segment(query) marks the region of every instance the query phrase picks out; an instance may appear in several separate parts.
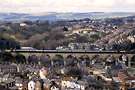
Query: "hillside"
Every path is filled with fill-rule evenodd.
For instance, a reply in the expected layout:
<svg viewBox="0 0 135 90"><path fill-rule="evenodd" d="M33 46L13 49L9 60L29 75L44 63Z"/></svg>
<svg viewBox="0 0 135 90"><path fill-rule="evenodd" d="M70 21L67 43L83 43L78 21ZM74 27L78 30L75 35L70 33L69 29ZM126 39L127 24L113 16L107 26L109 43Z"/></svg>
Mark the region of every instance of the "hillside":
<svg viewBox="0 0 135 90"><path fill-rule="evenodd" d="M96 19L110 18L119 17L124 17L131 16L135 15L135 13L130 13L118 12L120 13L116 12L107 13L101 12L96 12L80 13L71 13L73 12L65 13L59 13L53 12L49 12L47 13L40 13L32 14L16 13L0 13L0 20L3 21L19 21L28 20L32 21L39 20L45 21L44 20L54 21L61 20L72 20L76 19L76 20L85 18Z"/></svg>
<svg viewBox="0 0 135 90"><path fill-rule="evenodd" d="M25 14L22 15L18 14L11 14L13 15L9 15L8 21L1 21L0 24L0 33L2 34L6 34L9 36L14 37L15 40L20 43L21 46L29 47L33 47L39 49L55 49L58 47L63 47L69 49L71 49L67 46L71 46L80 49L86 49L91 50L91 48L96 48L100 49L104 48L106 50L130 50L135 49L134 47L135 23L135 16L121 17L113 18L97 19L93 19L87 18L84 14L85 18L84 19L72 20L62 20L50 22L45 20L38 20L34 21L22 19L24 21L15 22L10 20L9 18L11 18L15 17L19 15L19 19L21 17L28 16ZM7 17L4 13L1 17ZM96 14L103 14L101 13L93 13ZM79 16L79 14L77 18L82 16L84 15ZM130 46L130 48L126 48ZM92 45L97 45L95 46Z"/></svg>

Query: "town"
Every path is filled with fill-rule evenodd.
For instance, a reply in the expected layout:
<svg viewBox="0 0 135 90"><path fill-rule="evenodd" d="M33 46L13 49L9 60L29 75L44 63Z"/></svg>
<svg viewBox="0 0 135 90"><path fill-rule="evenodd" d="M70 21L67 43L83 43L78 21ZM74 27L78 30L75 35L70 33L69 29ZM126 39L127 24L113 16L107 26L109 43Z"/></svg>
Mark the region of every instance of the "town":
<svg viewBox="0 0 135 90"><path fill-rule="evenodd" d="M0 0L0 90L135 90L135 0Z"/></svg>
<svg viewBox="0 0 135 90"><path fill-rule="evenodd" d="M135 16L128 16L126 17L105 18L101 19L93 19L87 18L75 20L69 20L47 21L38 20L32 21L28 20L12 21L1 21L0 24L0 90L134 90L135 88L135 35Z"/></svg>
<svg viewBox="0 0 135 90"><path fill-rule="evenodd" d="M0 89L3 90L131 90L135 88L135 63L134 58L135 60L135 55L133 54L123 54L109 53L111 54L105 53L96 53L75 53L71 52L67 53L53 53L48 52L44 53L24 52L20 53L14 52L3 52L5 53L1 53L1 57L0 74Z"/></svg>

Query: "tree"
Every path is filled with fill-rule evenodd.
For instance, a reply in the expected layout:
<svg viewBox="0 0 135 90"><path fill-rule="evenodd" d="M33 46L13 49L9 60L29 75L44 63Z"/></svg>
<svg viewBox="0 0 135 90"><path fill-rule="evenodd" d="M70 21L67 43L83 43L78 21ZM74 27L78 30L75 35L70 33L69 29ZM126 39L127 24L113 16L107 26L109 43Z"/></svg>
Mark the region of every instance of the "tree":
<svg viewBox="0 0 135 90"><path fill-rule="evenodd" d="M16 62L17 63L26 63L26 59L24 55L20 54L18 54L15 56Z"/></svg>
<svg viewBox="0 0 135 90"><path fill-rule="evenodd" d="M90 63L90 59L88 55L83 55L79 57L80 60L80 64L83 64L84 66L84 64L88 67Z"/></svg>
<svg viewBox="0 0 135 90"><path fill-rule="evenodd" d="M80 43L84 43L89 42L88 38L86 36L82 36L78 34L76 34L76 37L75 42Z"/></svg>
<svg viewBox="0 0 135 90"><path fill-rule="evenodd" d="M64 59L62 55L57 54L57 55L54 56L53 59L54 66L64 66Z"/></svg>
<svg viewBox="0 0 135 90"><path fill-rule="evenodd" d="M5 63L6 62L14 62L14 58L15 59L13 55L11 53L7 52L2 52L1 55L0 59L2 60L0 61Z"/></svg>
<svg viewBox="0 0 135 90"><path fill-rule="evenodd" d="M81 69L82 68L80 68L76 66L69 66L71 67L67 67L67 71L66 74L73 77L78 77L78 79L81 79L83 74L84 74Z"/></svg>
<svg viewBox="0 0 135 90"><path fill-rule="evenodd" d="M78 62L78 59L75 57L71 55L68 55L66 58L66 66L70 66L68 67L72 66L76 66Z"/></svg>
<svg viewBox="0 0 135 90"><path fill-rule="evenodd" d="M0 35L0 48L1 50L10 49L20 49L20 46L18 42L13 38L9 35L7 34L2 34L4 35Z"/></svg>
<svg viewBox="0 0 135 90"><path fill-rule="evenodd" d="M69 28L65 27L64 26L63 31L68 31L68 29Z"/></svg>
<svg viewBox="0 0 135 90"><path fill-rule="evenodd" d="M135 67L135 55L131 58L130 62L131 60L131 67Z"/></svg>
<svg viewBox="0 0 135 90"><path fill-rule="evenodd" d="M40 56L40 60L41 64L47 67L50 67L51 65L51 59L50 55L44 55L44 54Z"/></svg>
<svg viewBox="0 0 135 90"><path fill-rule="evenodd" d="M36 64L35 63L37 64L39 60L39 58L35 55L30 55L28 58L28 63Z"/></svg>

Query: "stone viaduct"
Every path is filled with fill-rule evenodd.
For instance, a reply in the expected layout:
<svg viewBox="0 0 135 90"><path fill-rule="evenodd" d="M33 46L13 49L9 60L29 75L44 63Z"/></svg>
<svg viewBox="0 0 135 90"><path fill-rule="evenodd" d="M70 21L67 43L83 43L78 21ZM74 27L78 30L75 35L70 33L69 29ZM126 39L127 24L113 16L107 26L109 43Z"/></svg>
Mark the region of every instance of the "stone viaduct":
<svg viewBox="0 0 135 90"><path fill-rule="evenodd" d="M118 58L122 55L126 55L128 58L128 66L131 67L131 63L135 68L135 52L113 52L107 51L109 52L106 51L102 52L98 52L84 51L63 51L49 50L14 50L16 51L12 51L12 53L18 53L23 54L26 58L27 60L28 56L33 55L39 56L40 57L42 55L49 55L51 59L54 57L56 56L54 55L60 55L64 58L65 58L70 55L71 55L78 58L82 56L86 55L91 59L93 56L98 55L100 56L98 57L104 58L108 56L109 55L111 55L117 58Z"/></svg>

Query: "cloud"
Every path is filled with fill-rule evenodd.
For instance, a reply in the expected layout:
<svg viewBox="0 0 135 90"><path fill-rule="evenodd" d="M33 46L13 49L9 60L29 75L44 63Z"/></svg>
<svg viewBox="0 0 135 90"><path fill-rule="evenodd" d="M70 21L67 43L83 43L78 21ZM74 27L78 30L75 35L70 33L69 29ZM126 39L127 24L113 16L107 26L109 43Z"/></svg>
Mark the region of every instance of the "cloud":
<svg viewBox="0 0 135 90"><path fill-rule="evenodd" d="M76 12L80 12L97 11L135 11L135 0L0 0L0 12L19 12L28 13L45 12L73 12L71 11Z"/></svg>

